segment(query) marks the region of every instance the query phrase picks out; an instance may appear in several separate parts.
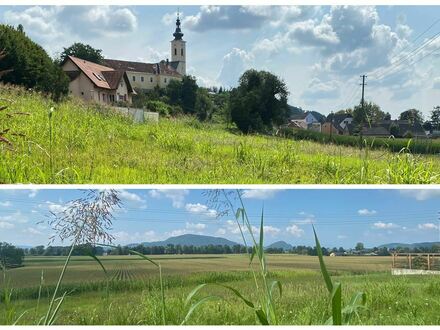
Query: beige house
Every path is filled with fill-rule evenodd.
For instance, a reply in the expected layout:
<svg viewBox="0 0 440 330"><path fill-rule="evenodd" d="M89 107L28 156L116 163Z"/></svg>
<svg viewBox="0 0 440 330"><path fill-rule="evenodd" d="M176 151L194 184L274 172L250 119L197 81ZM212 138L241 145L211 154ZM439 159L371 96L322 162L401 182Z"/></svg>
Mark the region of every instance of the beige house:
<svg viewBox="0 0 440 330"><path fill-rule="evenodd" d="M65 60L62 66L63 69L70 79L69 88L69 94L74 95L88 101L94 101L99 103L110 104L120 101L131 104L132 100L132 95L135 93L132 87L125 71L118 70L81 59L69 55Z"/></svg>
<svg viewBox="0 0 440 330"><path fill-rule="evenodd" d="M62 66L63 69L70 78L69 90L70 94L83 98L85 100L90 100L102 103L114 103L120 101L124 101L130 104L132 101L132 95L135 94L135 89L144 90L151 90L157 87L164 88L173 80L181 80L186 73L186 43L182 38L184 34L181 32L179 15L177 16L175 32L173 34L174 38L171 42L171 62L167 59L163 60L158 63L148 63L110 59L105 59L101 65L84 60L71 56L67 57Z"/></svg>

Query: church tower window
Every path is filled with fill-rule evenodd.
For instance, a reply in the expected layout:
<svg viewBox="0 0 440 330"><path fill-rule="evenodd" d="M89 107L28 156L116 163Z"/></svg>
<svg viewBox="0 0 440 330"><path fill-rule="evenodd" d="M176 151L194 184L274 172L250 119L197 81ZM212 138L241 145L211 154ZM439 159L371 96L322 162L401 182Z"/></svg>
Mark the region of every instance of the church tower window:
<svg viewBox="0 0 440 330"><path fill-rule="evenodd" d="M177 55L177 48L175 48L174 51L175 55Z"/></svg>
<svg viewBox="0 0 440 330"><path fill-rule="evenodd" d="M181 49L181 56L185 55L184 54L183 49Z"/></svg>

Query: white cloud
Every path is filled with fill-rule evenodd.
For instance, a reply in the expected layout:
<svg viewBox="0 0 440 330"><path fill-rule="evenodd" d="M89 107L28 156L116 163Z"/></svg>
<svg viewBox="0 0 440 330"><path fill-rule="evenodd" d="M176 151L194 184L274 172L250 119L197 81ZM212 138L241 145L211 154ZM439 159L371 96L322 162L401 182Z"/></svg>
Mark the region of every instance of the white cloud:
<svg viewBox="0 0 440 330"><path fill-rule="evenodd" d="M251 67L251 63L253 60L253 55L245 50L238 48L234 48L223 57L223 61L221 69L216 80L224 86L229 87L234 87L238 85L239 78L247 69Z"/></svg>
<svg viewBox="0 0 440 330"><path fill-rule="evenodd" d="M296 237L300 237L304 234L304 230L298 226L294 224L293 225L286 227L286 231L290 234Z"/></svg>
<svg viewBox="0 0 440 330"><path fill-rule="evenodd" d="M32 227L29 227L24 230L23 231L23 232L34 235L42 235L44 234L40 231Z"/></svg>
<svg viewBox="0 0 440 330"><path fill-rule="evenodd" d="M403 189L405 190L400 190L400 193L403 195L414 198L419 201L422 201L433 198L439 198L440 196L440 189Z"/></svg>
<svg viewBox="0 0 440 330"><path fill-rule="evenodd" d="M3 207L8 207L12 205L13 204L9 201L3 201L5 202L0 202L0 206Z"/></svg>
<svg viewBox="0 0 440 330"><path fill-rule="evenodd" d="M439 226L433 223L425 223L423 224L419 224L418 227L419 229L424 230L438 230L439 228Z"/></svg>
<svg viewBox="0 0 440 330"><path fill-rule="evenodd" d="M123 189L118 191L119 193L120 198L123 200L134 202L145 202L138 194L126 191L126 190Z"/></svg>
<svg viewBox="0 0 440 330"><path fill-rule="evenodd" d="M189 203L185 205L185 209L189 212L194 214L203 215L210 217L216 217L217 215L217 211L212 209L209 209L208 206L199 203L193 204Z"/></svg>
<svg viewBox="0 0 440 330"><path fill-rule="evenodd" d="M27 223L28 221L28 217L20 212L21 211L18 211L11 214L3 216L0 216L0 221L18 223Z"/></svg>
<svg viewBox="0 0 440 330"><path fill-rule="evenodd" d="M244 190L243 193L242 197L246 199L268 199L274 197L281 190L277 189L247 189L249 190Z"/></svg>
<svg viewBox="0 0 440 330"><path fill-rule="evenodd" d="M150 190L149 193L150 197L155 198L160 198L164 197L170 199L172 202L172 206L175 208L179 208L183 207L186 195L188 195L189 191L185 189L156 189L154 190Z"/></svg>
<svg viewBox="0 0 440 330"><path fill-rule="evenodd" d="M186 228L190 230L202 231L202 230L206 228L206 224L200 223L191 223L187 222L186 224Z"/></svg>
<svg viewBox="0 0 440 330"><path fill-rule="evenodd" d="M345 235L337 235L337 238L340 239L345 239L348 237Z"/></svg>
<svg viewBox="0 0 440 330"><path fill-rule="evenodd" d="M333 99L339 96L341 87L339 82L335 80L331 80L324 82L319 79L320 78L315 77L310 81L307 89L302 93L302 97L310 102L313 101L317 101L320 99Z"/></svg>
<svg viewBox="0 0 440 330"><path fill-rule="evenodd" d="M380 229L387 229L398 228L399 226L395 224L390 222L389 223L385 223L380 221L373 224L373 228Z"/></svg>
<svg viewBox="0 0 440 330"><path fill-rule="evenodd" d="M358 211L359 216L360 215L367 216L376 214L377 212L376 210L360 209Z"/></svg>
<svg viewBox="0 0 440 330"><path fill-rule="evenodd" d="M5 221L0 221L0 229L11 229L15 227L16 226L12 223Z"/></svg>
<svg viewBox="0 0 440 330"><path fill-rule="evenodd" d="M222 228L220 228L216 231L216 235L225 235L226 233L226 229Z"/></svg>
<svg viewBox="0 0 440 330"><path fill-rule="evenodd" d="M35 198L38 193L38 189L31 189L29 194L28 195L29 198Z"/></svg>
<svg viewBox="0 0 440 330"><path fill-rule="evenodd" d="M279 234L281 230L279 228L271 226L263 226L263 230L264 234L269 234L267 235L275 236Z"/></svg>

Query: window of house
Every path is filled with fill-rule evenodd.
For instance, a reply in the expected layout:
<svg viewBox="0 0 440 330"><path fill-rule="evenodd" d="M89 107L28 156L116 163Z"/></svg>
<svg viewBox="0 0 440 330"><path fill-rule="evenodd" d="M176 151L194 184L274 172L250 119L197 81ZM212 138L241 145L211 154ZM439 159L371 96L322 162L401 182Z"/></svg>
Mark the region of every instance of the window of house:
<svg viewBox="0 0 440 330"><path fill-rule="evenodd" d="M121 87L123 87L123 83L121 81L120 86Z"/></svg>
<svg viewBox="0 0 440 330"><path fill-rule="evenodd" d="M175 48L174 51L174 55L177 55L177 48Z"/></svg>
<svg viewBox="0 0 440 330"><path fill-rule="evenodd" d="M136 77L134 75L132 78L134 82L136 81Z"/></svg>
<svg viewBox="0 0 440 330"><path fill-rule="evenodd" d="M167 78L164 78L164 82L167 83Z"/></svg>
<svg viewBox="0 0 440 330"><path fill-rule="evenodd" d="M141 80L141 82L144 82L144 77L142 75Z"/></svg>
<svg viewBox="0 0 440 330"><path fill-rule="evenodd" d="M181 49L181 56L183 56L183 49Z"/></svg>
<svg viewBox="0 0 440 330"><path fill-rule="evenodd" d="M81 92L81 95L84 95L84 92Z"/></svg>
<svg viewBox="0 0 440 330"><path fill-rule="evenodd" d="M153 80L153 77L150 77L150 81L152 84Z"/></svg>

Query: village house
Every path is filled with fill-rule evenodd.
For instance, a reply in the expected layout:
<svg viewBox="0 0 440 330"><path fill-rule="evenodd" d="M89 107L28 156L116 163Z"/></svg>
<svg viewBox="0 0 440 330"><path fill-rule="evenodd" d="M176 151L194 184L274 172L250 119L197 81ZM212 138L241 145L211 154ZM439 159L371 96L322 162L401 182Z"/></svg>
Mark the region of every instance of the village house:
<svg viewBox="0 0 440 330"><path fill-rule="evenodd" d="M386 137L392 136L397 137L403 137L426 138L427 135L421 124L417 122L412 122L408 120L384 120L370 126L366 124L361 131L363 136Z"/></svg>
<svg viewBox="0 0 440 330"><path fill-rule="evenodd" d="M181 80L186 73L186 41L182 40L183 34L180 27L181 23L178 15L176 21L176 28L173 34L174 38L171 42L171 62L168 58L157 63L148 63L110 59L104 59L102 65L94 63L81 59L72 56L68 56L63 63L62 67L70 79L69 88L69 94L79 97L87 101L93 101L106 104L113 104L117 102L132 103L132 96L136 94L135 89L142 90L152 90L157 87L164 88L173 80Z"/></svg>

